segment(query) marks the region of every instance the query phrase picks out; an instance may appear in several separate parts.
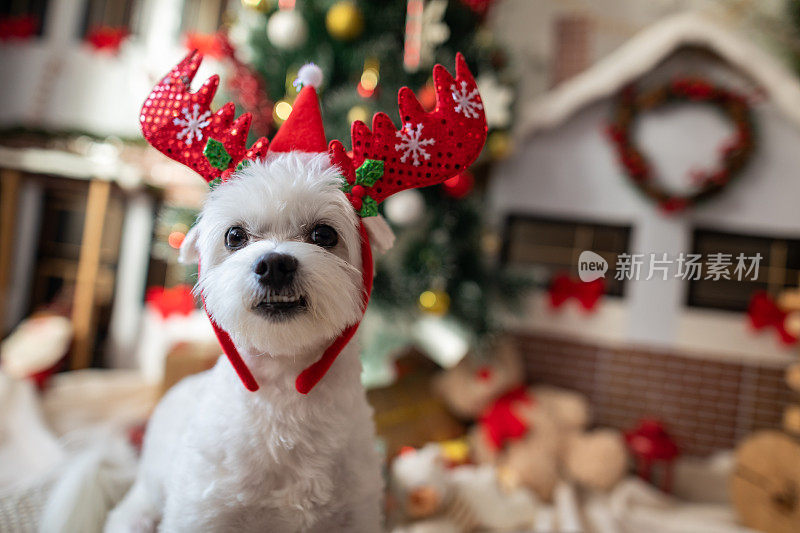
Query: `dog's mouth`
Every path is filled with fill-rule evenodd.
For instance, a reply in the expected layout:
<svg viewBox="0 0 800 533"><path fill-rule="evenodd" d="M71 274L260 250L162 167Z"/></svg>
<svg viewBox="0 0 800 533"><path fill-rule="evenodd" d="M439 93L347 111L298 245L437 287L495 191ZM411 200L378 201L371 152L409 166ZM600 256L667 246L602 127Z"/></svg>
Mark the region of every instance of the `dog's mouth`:
<svg viewBox="0 0 800 533"><path fill-rule="evenodd" d="M268 318L275 319L286 319L306 309L307 305L305 297L300 294L268 294L254 306L253 310L259 314Z"/></svg>

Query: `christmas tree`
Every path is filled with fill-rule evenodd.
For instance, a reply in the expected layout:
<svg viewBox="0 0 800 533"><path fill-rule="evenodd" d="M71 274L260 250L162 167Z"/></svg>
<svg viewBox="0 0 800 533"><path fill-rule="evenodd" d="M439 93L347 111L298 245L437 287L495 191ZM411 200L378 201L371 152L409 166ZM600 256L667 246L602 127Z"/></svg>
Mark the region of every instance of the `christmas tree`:
<svg viewBox="0 0 800 533"><path fill-rule="evenodd" d="M520 281L498 271L487 258L497 240L484 234L481 191L487 164L507 151L511 93L504 55L483 25L490 1L402 0L363 2L324 0L242 0L242 7L229 35L239 56L266 81L266 92L273 103L273 129L287 117L297 92L293 83L299 68L309 61L319 65L326 76L319 92L327 138L349 143L351 122L358 119L369 124L373 113L384 110L397 124L397 90L404 85L413 89L424 108L432 108L435 102L430 69L437 61L452 71L456 52L464 53L481 90L490 131L487 148L474 168L439 186L422 191L408 190L388 200L382 207L398 238L395 249L379 260L370 312L361 333L366 349L365 363L382 360L389 351L410 344L432 342L427 351L437 351L436 343L446 336L478 352L497 327L493 311L496 301L507 304L519 293Z"/></svg>

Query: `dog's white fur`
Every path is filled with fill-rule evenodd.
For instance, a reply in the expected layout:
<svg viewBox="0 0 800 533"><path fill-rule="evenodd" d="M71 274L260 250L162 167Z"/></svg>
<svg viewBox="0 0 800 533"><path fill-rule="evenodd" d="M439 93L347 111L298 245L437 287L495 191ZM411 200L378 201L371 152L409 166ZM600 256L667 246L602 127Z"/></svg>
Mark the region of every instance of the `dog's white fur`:
<svg viewBox="0 0 800 533"><path fill-rule="evenodd" d="M344 349L327 374L307 396L295 391L295 377L315 360L344 328L358 320L362 312L361 255L357 215L339 188L342 182L326 156L288 153L249 166L210 193L197 224L186 239L182 251L183 259L201 258L199 285L211 317L229 333L262 388L254 393L246 391L224 356L211 371L187 378L171 389L156 409L148 426L138 478L127 496L109 516L106 532L156 530L168 532L227 531L379 531L381 522L382 481L371 414L360 379L361 367L354 341ZM283 321L274 321L251 311L264 295L251 270L255 260L270 249L298 258L297 289L306 297L307 311ZM340 242L330 250L308 243L308 232L320 221L336 229ZM232 253L223 246L227 228L239 224L252 236L249 245Z"/></svg>

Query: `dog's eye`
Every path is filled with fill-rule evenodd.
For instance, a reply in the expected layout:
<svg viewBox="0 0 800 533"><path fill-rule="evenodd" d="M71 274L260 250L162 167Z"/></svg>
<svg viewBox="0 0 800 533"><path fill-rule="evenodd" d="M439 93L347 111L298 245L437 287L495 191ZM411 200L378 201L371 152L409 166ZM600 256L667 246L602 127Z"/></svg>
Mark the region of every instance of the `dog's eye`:
<svg viewBox="0 0 800 533"><path fill-rule="evenodd" d="M310 235L310 239L312 243L326 248L330 248L336 245L338 241L338 233L331 227L321 223L313 228Z"/></svg>
<svg viewBox="0 0 800 533"><path fill-rule="evenodd" d="M235 226L228 229L225 236L225 245L228 250L237 250L243 247L247 244L248 238L247 232L241 227Z"/></svg>

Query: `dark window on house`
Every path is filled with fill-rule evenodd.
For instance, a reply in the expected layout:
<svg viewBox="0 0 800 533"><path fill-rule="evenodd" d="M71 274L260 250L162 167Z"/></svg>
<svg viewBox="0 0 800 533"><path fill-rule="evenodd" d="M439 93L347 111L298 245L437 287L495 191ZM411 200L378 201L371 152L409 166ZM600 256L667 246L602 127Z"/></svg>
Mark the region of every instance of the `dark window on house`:
<svg viewBox="0 0 800 533"><path fill-rule="evenodd" d="M787 287L797 287L800 282L800 239L792 239L745 235L700 229L695 229L693 237L692 253L702 255L703 271L699 279L689 281L688 306L735 311L746 311L754 291L766 291L774 296ZM709 279L709 257L714 254L730 254L729 279ZM761 258L758 262L758 273L752 270L739 278L735 270L737 263L737 258L741 253L746 258L752 258L760 254ZM752 261L747 261L748 268Z"/></svg>
<svg viewBox="0 0 800 533"><path fill-rule="evenodd" d="M222 25L227 4L227 0L186 0L184 4L181 23L181 33L192 32L204 34L216 33Z"/></svg>
<svg viewBox="0 0 800 533"><path fill-rule="evenodd" d="M536 283L542 287L546 287L554 275L562 272L577 273L578 258L583 250L591 250L602 256L609 264L609 270L606 276L606 294L621 297L624 293L624 280L615 280L613 274L618 254L628 253L630 226L601 224L585 221L571 221L512 214L507 218L504 231L501 259L505 266L524 268L531 272Z"/></svg>
<svg viewBox="0 0 800 533"><path fill-rule="evenodd" d="M16 24L25 24L25 19L32 25L35 35L41 35L49 2L48 0L0 0L0 18L9 21L16 21Z"/></svg>
<svg viewBox="0 0 800 533"><path fill-rule="evenodd" d="M85 10L82 32L82 36L86 36L92 30L100 27L123 28L134 34L136 29L135 19L139 2L136 0L87 0Z"/></svg>

